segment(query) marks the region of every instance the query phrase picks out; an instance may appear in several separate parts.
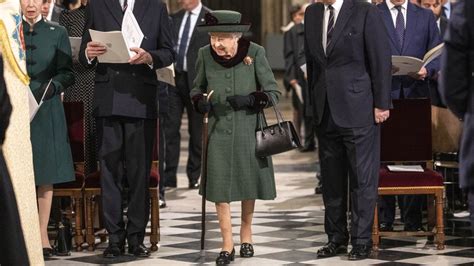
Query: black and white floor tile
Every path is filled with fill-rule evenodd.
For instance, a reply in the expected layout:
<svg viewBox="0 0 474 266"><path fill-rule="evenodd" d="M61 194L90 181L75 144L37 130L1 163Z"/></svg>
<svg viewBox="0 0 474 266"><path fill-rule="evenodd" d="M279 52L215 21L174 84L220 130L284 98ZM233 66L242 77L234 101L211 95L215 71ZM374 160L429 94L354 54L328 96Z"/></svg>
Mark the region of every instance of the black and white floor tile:
<svg viewBox="0 0 474 266"><path fill-rule="evenodd" d="M278 197L272 201L258 201L253 224L253 238L256 255L254 258L241 258L237 256L233 264L254 265L458 265L474 265L474 240L469 231L469 224L460 218L447 224L446 250L439 251L424 238L383 239L380 251L370 259L350 263L345 256L317 260L316 252L327 240L324 230L324 209L321 196L313 194L316 183L315 174L319 170L316 153L301 153L297 151L291 151L274 157ZM46 265L178 265L213 264L220 249L220 235L214 207L211 203L207 203L207 228L205 254L200 253L201 199L196 190L188 190L184 167L187 157L187 150L185 146L187 125L183 123L182 155L180 164L177 189L168 190L166 196L168 207L160 211L161 238L159 250L146 259L136 259L132 256L126 255L114 260L102 258L102 253L108 243L100 243L94 252L74 252L68 257L57 257L46 262ZM231 203L234 239L238 256L239 243L240 203ZM291 114L286 100L285 116L290 118Z"/></svg>

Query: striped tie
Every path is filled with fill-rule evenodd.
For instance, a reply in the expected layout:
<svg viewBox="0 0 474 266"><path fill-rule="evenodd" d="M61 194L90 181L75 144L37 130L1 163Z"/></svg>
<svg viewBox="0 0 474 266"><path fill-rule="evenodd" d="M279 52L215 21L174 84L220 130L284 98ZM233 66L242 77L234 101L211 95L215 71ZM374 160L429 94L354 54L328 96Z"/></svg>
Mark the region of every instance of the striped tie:
<svg viewBox="0 0 474 266"><path fill-rule="evenodd" d="M334 29L334 19L335 21L334 13L334 9L331 4L330 6L329 4L328 8L330 12L329 14L329 18L327 28L327 41L326 48L330 45Z"/></svg>
<svg viewBox="0 0 474 266"><path fill-rule="evenodd" d="M405 25L404 18L401 8L403 7L399 6L394 7L398 10L398 13L396 19L396 26L395 28L397 36L399 43L400 51L403 47L405 36Z"/></svg>
<svg viewBox="0 0 474 266"><path fill-rule="evenodd" d="M126 0L124 0L123 6L122 10L124 14L128 6L128 1Z"/></svg>

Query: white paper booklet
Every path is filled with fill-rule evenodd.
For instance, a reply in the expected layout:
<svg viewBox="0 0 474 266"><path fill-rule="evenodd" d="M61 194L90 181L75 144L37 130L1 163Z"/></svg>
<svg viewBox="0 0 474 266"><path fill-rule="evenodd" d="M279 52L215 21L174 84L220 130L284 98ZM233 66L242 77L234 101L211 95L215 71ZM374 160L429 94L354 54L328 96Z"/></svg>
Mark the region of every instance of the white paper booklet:
<svg viewBox="0 0 474 266"><path fill-rule="evenodd" d="M29 99L29 104L30 118L30 122L33 120L36 114L43 103L44 102L44 98L47 92L50 88L51 82L52 84L52 79L49 80L47 87L44 92L41 98L39 103L37 102L35 97L33 94L31 89L29 88L28 87Z"/></svg>
<svg viewBox="0 0 474 266"><path fill-rule="evenodd" d="M105 32L89 29L90 34L93 41L102 43L107 46L107 52L104 54L98 57L99 62L104 63L128 63L128 60L135 55L135 52L130 51L130 48L136 47L140 47L144 37L144 35L133 13L129 8L124 15L121 31L113 31Z"/></svg>
<svg viewBox="0 0 474 266"><path fill-rule="evenodd" d="M173 64L169 65L169 66L162 68L156 70L157 78L159 81L167 83L173 86L177 86L175 84L175 73Z"/></svg>
<svg viewBox="0 0 474 266"><path fill-rule="evenodd" d="M392 66L398 68L398 71L393 74L393 76L403 75L407 75L410 73L418 73L421 69L427 65L435 59L440 56L443 50L444 45L443 43L433 48L427 52L422 60L418 58L407 56L392 56Z"/></svg>
<svg viewBox="0 0 474 266"><path fill-rule="evenodd" d="M73 59L77 59L78 57L81 44L82 37L69 37L71 47L72 57Z"/></svg>
<svg viewBox="0 0 474 266"><path fill-rule="evenodd" d="M395 172L424 172L424 170L421 165L387 165L387 167L390 171Z"/></svg>

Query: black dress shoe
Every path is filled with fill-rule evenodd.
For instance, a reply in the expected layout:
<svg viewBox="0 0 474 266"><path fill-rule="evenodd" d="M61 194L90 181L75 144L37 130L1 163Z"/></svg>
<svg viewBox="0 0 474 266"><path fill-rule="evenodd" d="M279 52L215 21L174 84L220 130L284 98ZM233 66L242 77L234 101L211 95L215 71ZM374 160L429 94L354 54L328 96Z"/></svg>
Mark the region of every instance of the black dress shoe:
<svg viewBox="0 0 474 266"><path fill-rule="evenodd" d="M55 256L56 252L54 247L50 248L43 248L43 255L44 259L50 258L54 256Z"/></svg>
<svg viewBox="0 0 474 266"><path fill-rule="evenodd" d="M315 189L315 194L322 194L322 185L320 184L319 183Z"/></svg>
<svg viewBox="0 0 474 266"><path fill-rule="evenodd" d="M168 207L167 206L166 201L164 199L160 199L159 202L159 207L160 209Z"/></svg>
<svg viewBox="0 0 474 266"><path fill-rule="evenodd" d="M393 225L386 223L381 223L380 226L379 231L380 231L384 232L393 231Z"/></svg>
<svg viewBox="0 0 474 266"><path fill-rule="evenodd" d="M128 253L131 254L132 254L137 257L148 257L150 256L150 252L148 248L147 248L142 244L135 246L129 246Z"/></svg>
<svg viewBox="0 0 474 266"><path fill-rule="evenodd" d="M339 244L332 242L328 242L328 243L317 251L317 257L320 258L324 258L331 257L335 256L339 254L346 254L347 252L347 246L343 244Z"/></svg>
<svg viewBox="0 0 474 266"><path fill-rule="evenodd" d="M308 146L306 147L305 147L301 149L300 148L300 152L304 153L307 152L312 152L316 150L316 147L314 146Z"/></svg>
<svg viewBox="0 0 474 266"><path fill-rule="evenodd" d="M425 232L425 229L421 226L417 226L405 225L404 227L404 231L411 232Z"/></svg>
<svg viewBox="0 0 474 266"><path fill-rule="evenodd" d="M219 265L223 265L230 264L233 260L234 262L235 254L235 250L234 248L230 254L228 251L221 251L219 254L219 255L216 260L216 264Z"/></svg>
<svg viewBox="0 0 474 266"><path fill-rule="evenodd" d="M371 253L371 248L370 246L362 245L355 245L348 255L348 259L351 260L360 260L367 259Z"/></svg>
<svg viewBox="0 0 474 266"><path fill-rule="evenodd" d="M109 243L108 247L104 250L103 255L103 257L108 258L114 258L118 257L123 254L123 246L116 243Z"/></svg>
<svg viewBox="0 0 474 266"><path fill-rule="evenodd" d="M254 256L254 252L253 245L249 243L242 243L240 249L240 256L245 258L252 257Z"/></svg>
<svg viewBox="0 0 474 266"><path fill-rule="evenodd" d="M199 187L199 182L197 181L190 181L189 184L188 188L191 189L198 189Z"/></svg>

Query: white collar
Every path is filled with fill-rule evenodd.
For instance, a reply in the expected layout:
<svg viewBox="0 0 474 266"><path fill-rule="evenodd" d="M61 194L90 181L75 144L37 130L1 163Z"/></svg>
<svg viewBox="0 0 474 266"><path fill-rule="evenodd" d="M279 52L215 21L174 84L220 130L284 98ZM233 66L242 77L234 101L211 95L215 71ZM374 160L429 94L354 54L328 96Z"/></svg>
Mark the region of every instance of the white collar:
<svg viewBox="0 0 474 266"><path fill-rule="evenodd" d="M395 6L395 5L389 0L386 0L386 3L390 11L391 10L396 7ZM407 10L408 2L408 0L404 0L406 1L401 5L405 10Z"/></svg>
<svg viewBox="0 0 474 266"><path fill-rule="evenodd" d="M43 19L42 15L40 14L35 20L33 24L32 24L28 21L24 15L23 16L23 20L27 22L30 26L32 26Z"/></svg>
<svg viewBox="0 0 474 266"><path fill-rule="evenodd" d="M201 2L199 2L198 6L196 6L192 11L191 9L190 13L195 15L199 15L201 11L203 6Z"/></svg>
<svg viewBox="0 0 474 266"><path fill-rule="evenodd" d="M341 9L344 2L344 0L336 0L331 6L337 11L339 11ZM325 5L325 10L327 10L329 5Z"/></svg>

